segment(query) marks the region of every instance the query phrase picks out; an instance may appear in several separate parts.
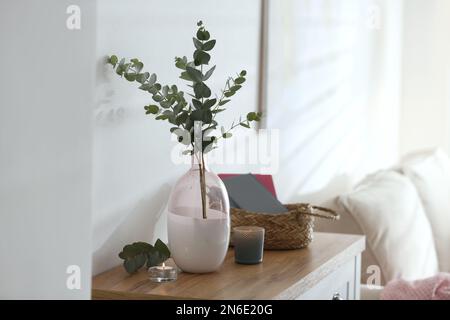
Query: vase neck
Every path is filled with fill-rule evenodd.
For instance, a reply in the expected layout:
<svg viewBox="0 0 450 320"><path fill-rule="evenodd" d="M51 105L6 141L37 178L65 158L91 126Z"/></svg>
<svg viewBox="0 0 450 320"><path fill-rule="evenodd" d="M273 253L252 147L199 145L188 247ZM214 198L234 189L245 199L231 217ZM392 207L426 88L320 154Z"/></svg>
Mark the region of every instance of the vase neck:
<svg viewBox="0 0 450 320"><path fill-rule="evenodd" d="M191 165L192 165L191 169L195 170L199 170L200 167L198 166L203 162L206 171L209 171L209 168L207 160L207 156L202 152L195 152L192 156L191 161ZM203 161L202 159L203 157Z"/></svg>

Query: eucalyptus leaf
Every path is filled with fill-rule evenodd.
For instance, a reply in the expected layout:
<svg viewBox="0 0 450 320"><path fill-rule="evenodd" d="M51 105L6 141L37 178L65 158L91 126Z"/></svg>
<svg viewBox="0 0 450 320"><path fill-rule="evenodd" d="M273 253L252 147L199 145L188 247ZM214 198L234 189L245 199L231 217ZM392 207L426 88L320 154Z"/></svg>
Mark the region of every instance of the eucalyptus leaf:
<svg viewBox="0 0 450 320"><path fill-rule="evenodd" d="M235 84L241 84L245 82L246 80L246 79L242 77L239 77L234 80Z"/></svg>
<svg viewBox="0 0 450 320"><path fill-rule="evenodd" d="M240 85L235 85L231 87L230 90L235 92L242 88L242 86Z"/></svg>
<svg viewBox="0 0 450 320"><path fill-rule="evenodd" d="M155 95L152 96L152 99L156 102L161 102L163 99L164 98L160 95L155 94Z"/></svg>
<svg viewBox="0 0 450 320"><path fill-rule="evenodd" d="M151 73L151 75L148 82L150 85L154 85L156 83L157 79L157 75L153 73L152 75Z"/></svg>
<svg viewBox="0 0 450 320"><path fill-rule="evenodd" d="M192 80L194 80L194 82L202 82L203 78L202 72L196 69L191 67L187 67L186 70L186 71Z"/></svg>
<svg viewBox="0 0 450 320"><path fill-rule="evenodd" d="M158 238L154 245L154 247L159 253L163 258L164 256L167 261L168 257L169 259L171 254L169 249L165 243L159 239Z"/></svg>
<svg viewBox="0 0 450 320"><path fill-rule="evenodd" d="M214 66L206 72L202 80L205 81L206 81L210 78L214 71L216 67L217 66Z"/></svg>
<svg viewBox="0 0 450 320"><path fill-rule="evenodd" d="M180 76L180 80L181 79L188 81L193 81L193 80L189 74L187 73L189 72L184 71L186 72L182 72Z"/></svg>
<svg viewBox="0 0 450 320"><path fill-rule="evenodd" d="M197 32L197 34L196 35L199 40L206 41L210 39L210 33L207 31L203 29L205 28L200 28Z"/></svg>
<svg viewBox="0 0 450 320"><path fill-rule="evenodd" d="M202 102L196 99L192 99L193 107L194 105L195 109L201 109L203 105L202 106Z"/></svg>
<svg viewBox="0 0 450 320"><path fill-rule="evenodd" d="M136 266L136 261L133 259L129 259L131 260L125 260L123 264L123 265L125 269L129 274L133 274L134 273L138 270Z"/></svg>
<svg viewBox="0 0 450 320"><path fill-rule="evenodd" d="M202 49L202 50L207 51L209 51L213 49L216 43L216 40L211 40L203 44Z"/></svg>
<svg viewBox="0 0 450 320"><path fill-rule="evenodd" d="M160 103L161 107L162 107L166 109L171 107L171 105L169 101L161 101Z"/></svg>
<svg viewBox="0 0 450 320"><path fill-rule="evenodd" d="M118 57L115 55L113 55L108 58L108 63L109 63L115 67L118 62Z"/></svg>
<svg viewBox="0 0 450 320"><path fill-rule="evenodd" d="M205 51L197 50L194 53L193 58L194 56L194 64L197 66L202 65L206 65L209 63L211 56L207 53Z"/></svg>
<svg viewBox="0 0 450 320"><path fill-rule="evenodd" d="M148 105L150 106L146 106L145 109L147 114L157 114L159 111L159 107L155 105Z"/></svg>
<svg viewBox="0 0 450 320"><path fill-rule="evenodd" d="M216 104L217 100L218 99L209 99L205 100L202 107L205 108L210 108Z"/></svg>
<svg viewBox="0 0 450 320"><path fill-rule="evenodd" d="M221 106L222 106L231 101L232 100L227 99L225 100L220 101L218 105Z"/></svg>
<svg viewBox="0 0 450 320"><path fill-rule="evenodd" d="M195 49L202 50L202 46L203 46L202 42L198 40L198 39L194 37L193 40L194 46L197 48Z"/></svg>
<svg viewBox="0 0 450 320"><path fill-rule="evenodd" d="M201 83L196 83L193 88L194 90L195 96L197 99L204 98L209 98L211 95L211 91L208 86L207 87L204 83L200 82Z"/></svg>
<svg viewBox="0 0 450 320"><path fill-rule="evenodd" d="M226 97L230 97L234 95L235 93L235 91L228 91L224 93L225 98Z"/></svg>

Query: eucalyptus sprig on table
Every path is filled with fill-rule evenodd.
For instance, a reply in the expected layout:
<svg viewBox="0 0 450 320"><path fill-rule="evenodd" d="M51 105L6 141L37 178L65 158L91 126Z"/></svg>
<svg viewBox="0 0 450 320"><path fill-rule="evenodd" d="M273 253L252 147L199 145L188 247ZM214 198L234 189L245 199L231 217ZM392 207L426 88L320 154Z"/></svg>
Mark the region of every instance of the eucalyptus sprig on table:
<svg viewBox="0 0 450 320"><path fill-rule="evenodd" d="M189 93L180 90L175 84L169 85L162 85L158 80L157 75L143 70L144 64L139 59L135 58L128 61L124 58L119 59L115 54L108 57L108 63L113 66L116 73L130 82L139 82L139 89L151 94L153 102L144 107L146 114L155 116L156 120L168 121L172 125L170 132L177 135L177 140L187 147L183 154L190 154L198 157L203 219L207 219L206 206L205 164L203 154L217 147L217 143L221 138L226 139L232 137L232 131L238 127L250 128L250 124L261 120L262 114L258 112L250 112L244 117L240 117L238 121L233 122L227 129L219 124L216 119L217 115L227 110L232 97L241 89L246 80L247 71L243 70L232 77L228 77L220 94L213 97L211 90L206 83L214 73L216 66L204 70L209 64L211 57L210 53L216 44L216 40L212 39L210 34L206 29L201 20L197 24L198 29L193 40L195 50L190 61L186 56L180 57L175 57L175 66L181 70L179 78L187 82L190 89ZM197 120L202 122L201 130L204 138L201 144L201 155L195 154L194 150L200 150L200 146L194 146L194 124Z"/></svg>
<svg viewBox="0 0 450 320"><path fill-rule="evenodd" d="M132 244L126 245L119 254L119 257L124 260L123 265L125 269L128 273L132 274L136 272L145 265L147 268L155 266L160 264L166 261L170 256L170 252L169 248L165 244L165 243L158 239L153 246L145 242L135 242Z"/></svg>

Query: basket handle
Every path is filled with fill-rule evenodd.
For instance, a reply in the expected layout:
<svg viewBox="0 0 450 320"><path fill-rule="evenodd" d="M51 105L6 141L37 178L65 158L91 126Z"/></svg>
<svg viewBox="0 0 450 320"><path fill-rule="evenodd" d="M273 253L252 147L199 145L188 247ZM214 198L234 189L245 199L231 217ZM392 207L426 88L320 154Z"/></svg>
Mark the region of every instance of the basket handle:
<svg viewBox="0 0 450 320"><path fill-rule="evenodd" d="M307 206L307 210L301 210L299 213L303 214L317 217L332 220L338 220L340 219L340 215L338 213L331 209L318 206L316 206L308 204Z"/></svg>

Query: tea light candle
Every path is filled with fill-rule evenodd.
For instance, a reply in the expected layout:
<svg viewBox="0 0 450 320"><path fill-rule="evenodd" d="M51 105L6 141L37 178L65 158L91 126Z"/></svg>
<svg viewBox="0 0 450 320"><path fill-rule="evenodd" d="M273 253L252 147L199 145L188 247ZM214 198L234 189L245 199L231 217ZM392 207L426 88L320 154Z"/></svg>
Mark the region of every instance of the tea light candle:
<svg viewBox="0 0 450 320"><path fill-rule="evenodd" d="M151 281L160 283L163 282L168 282L173 281L177 279L177 270L175 267L169 266L164 263L161 264L163 265L149 268L148 273L149 273L149 277Z"/></svg>
<svg viewBox="0 0 450 320"><path fill-rule="evenodd" d="M241 264L257 264L262 262L263 258L264 236L264 228L251 226L233 227L233 241L235 256L235 262Z"/></svg>

